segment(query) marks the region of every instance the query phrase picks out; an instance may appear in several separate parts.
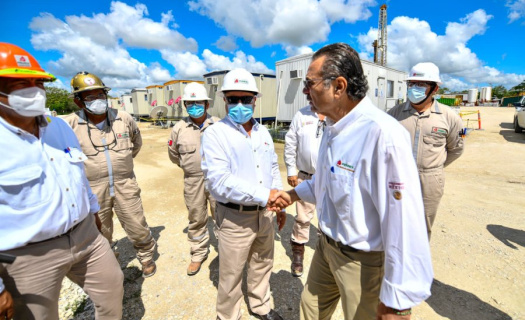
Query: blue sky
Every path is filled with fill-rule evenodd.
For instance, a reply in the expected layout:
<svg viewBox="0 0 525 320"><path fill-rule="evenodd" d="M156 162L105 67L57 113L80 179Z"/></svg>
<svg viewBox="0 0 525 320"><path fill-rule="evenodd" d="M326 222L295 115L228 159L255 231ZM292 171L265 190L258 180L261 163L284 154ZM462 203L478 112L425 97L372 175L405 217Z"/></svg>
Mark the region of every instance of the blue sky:
<svg viewBox="0 0 525 320"><path fill-rule="evenodd" d="M418 62L431 61L440 67L444 86L458 91L490 84L511 87L525 80L525 0L474 0L457 1L443 0L438 2L397 0L378 2L374 0L263 0L123 1L73 1L27 0L23 2L9 0L2 4L0 12L1 41L17 44L32 53L46 70L59 77L56 85L69 89L69 81L76 72L84 70L97 74L118 94L133 88L163 83L173 79L202 79L202 74L212 71L242 67L254 72L274 73L275 62L297 54L315 51L324 45L335 42L347 42L357 50L363 59L372 60L372 41L376 38L380 5L386 3L388 7L388 66L405 71Z"/></svg>

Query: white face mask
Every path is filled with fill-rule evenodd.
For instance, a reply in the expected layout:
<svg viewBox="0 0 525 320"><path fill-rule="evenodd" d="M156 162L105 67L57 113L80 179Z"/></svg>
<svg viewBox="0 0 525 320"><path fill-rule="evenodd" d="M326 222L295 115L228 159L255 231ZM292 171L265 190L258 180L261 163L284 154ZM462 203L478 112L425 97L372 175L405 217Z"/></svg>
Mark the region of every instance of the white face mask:
<svg viewBox="0 0 525 320"><path fill-rule="evenodd" d="M43 115L45 112L46 94L45 90L38 87L28 87L11 92L10 94L0 93L8 97L8 105L4 104L0 102L0 104L4 106L13 110L20 115L26 117L33 117Z"/></svg>
<svg viewBox="0 0 525 320"><path fill-rule="evenodd" d="M86 101L84 102L86 107L90 113L98 115L104 114L107 110L108 104L107 100L103 99L96 99L98 100L90 101Z"/></svg>

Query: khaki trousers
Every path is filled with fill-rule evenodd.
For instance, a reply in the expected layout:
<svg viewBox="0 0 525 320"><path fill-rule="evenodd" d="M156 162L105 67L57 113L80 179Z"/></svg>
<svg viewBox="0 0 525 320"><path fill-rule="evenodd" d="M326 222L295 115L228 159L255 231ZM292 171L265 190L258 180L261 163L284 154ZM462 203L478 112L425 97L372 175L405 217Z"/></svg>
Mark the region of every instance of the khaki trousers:
<svg viewBox="0 0 525 320"><path fill-rule="evenodd" d="M223 320L236 320L241 318L240 307L242 296L241 288L243 269L247 263L247 290L249 306L252 312L263 316L271 311L269 281L273 265L274 249L274 228L272 224L273 213L264 209L257 211L242 211L226 208L218 203L216 211L216 224L218 237L219 255L219 279L216 308L218 317Z"/></svg>
<svg viewBox="0 0 525 320"><path fill-rule="evenodd" d="M95 225L93 214L89 214L87 218L74 230L68 234L55 239L29 245L3 252L17 256L13 265L0 264L0 274L8 291L14 299L15 313L14 319L29 320L55 320L59 319L58 310L58 302L61 285L65 276L78 285L88 294L95 306L95 316L96 320L122 319L123 274L117 261L108 243L98 231Z"/></svg>
<svg viewBox="0 0 525 320"><path fill-rule="evenodd" d="M188 210L188 218L189 222L188 229L188 237L191 247L190 252L192 262L200 262L207 258L209 243L209 233L207 228L208 216L208 203L209 203L212 219L214 216L216 203L213 197L205 188L204 178L203 174L198 176L184 176L184 197L186 206Z"/></svg>
<svg viewBox="0 0 525 320"><path fill-rule="evenodd" d="M419 175L421 183L422 192L428 237L430 240L431 236L431 229L436 217L440 201L444 193L445 176L443 168L436 168L438 169L426 170L420 170Z"/></svg>
<svg viewBox="0 0 525 320"><path fill-rule="evenodd" d="M301 244L307 243L309 240L309 236L310 222L313 218L315 210L315 204L310 203L300 200L296 202L296 215L291 236L291 240L296 243ZM312 176L299 172L298 175L298 184L306 180L310 180Z"/></svg>
<svg viewBox="0 0 525 320"><path fill-rule="evenodd" d="M100 207L99 216L102 223L102 228L101 232L108 241L112 244L113 226L113 209L122 226L137 253L137 257L140 262L146 262L153 259L156 244L145 218L140 195L141 191L134 177L114 181L114 196L110 196L109 182L95 183L90 183L93 192L97 195Z"/></svg>
<svg viewBox="0 0 525 320"><path fill-rule="evenodd" d="M384 253L380 252L351 251L345 248L341 248L327 241L327 235L321 234L311 264L306 284L302 294L300 306L300 319L305 320L331 319L340 298L345 320L375 320L379 299L380 288L383 275Z"/></svg>

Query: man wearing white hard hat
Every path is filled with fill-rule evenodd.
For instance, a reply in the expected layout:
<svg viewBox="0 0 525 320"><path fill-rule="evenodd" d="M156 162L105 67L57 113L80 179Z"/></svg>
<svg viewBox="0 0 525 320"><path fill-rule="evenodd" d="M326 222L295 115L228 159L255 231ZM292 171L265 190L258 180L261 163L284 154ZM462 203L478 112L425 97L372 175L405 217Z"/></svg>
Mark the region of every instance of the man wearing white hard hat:
<svg viewBox="0 0 525 320"><path fill-rule="evenodd" d="M429 62L417 63L411 70L407 79L408 95L408 102L397 105L387 112L398 120L409 132L411 136L413 155L418 167L421 184L428 235L430 240L432 226L435 219L440 201L443 195L445 179L444 168L461 156L464 146L462 135L463 125L461 118L447 106L440 103L433 98L437 92L441 83L438 66Z"/></svg>
<svg viewBox="0 0 525 320"><path fill-rule="evenodd" d="M242 281L244 267L247 263L247 289L249 306L252 313L260 319L283 319L270 307L270 290L269 281L273 265L274 241L273 213L265 209L269 199L283 187L273 141L267 129L252 118L257 96L260 96L253 75L244 69L234 69L226 74L220 93L226 104L227 116L204 132L202 142L202 167L209 191L217 201L215 217L219 247L219 278L217 300L217 318L224 320L241 319ZM285 224L286 212L277 212L277 223L280 230Z"/></svg>
<svg viewBox="0 0 525 320"><path fill-rule="evenodd" d="M215 200L204 186L204 177L201 167L201 159L200 150L202 133L211 125L221 119L211 116L207 112L210 100L203 85L194 81L185 86L182 99L189 117L183 118L173 127L168 145L169 159L184 171L184 197L188 213L188 238L190 245L191 261L187 269L187 274L191 276L199 272L203 261L207 258L209 251L209 234L207 229L208 215L208 203L213 217L215 209Z"/></svg>

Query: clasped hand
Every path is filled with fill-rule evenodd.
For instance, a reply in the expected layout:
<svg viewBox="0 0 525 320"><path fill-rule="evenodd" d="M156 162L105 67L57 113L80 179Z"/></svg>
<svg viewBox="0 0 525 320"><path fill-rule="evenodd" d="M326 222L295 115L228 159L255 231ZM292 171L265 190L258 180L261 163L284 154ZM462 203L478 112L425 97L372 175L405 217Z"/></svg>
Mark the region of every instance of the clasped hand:
<svg viewBox="0 0 525 320"><path fill-rule="evenodd" d="M270 191L270 195L267 204L267 208L269 211L280 212L293 203L292 198L288 192L281 190L273 189Z"/></svg>

